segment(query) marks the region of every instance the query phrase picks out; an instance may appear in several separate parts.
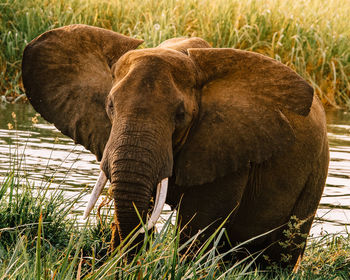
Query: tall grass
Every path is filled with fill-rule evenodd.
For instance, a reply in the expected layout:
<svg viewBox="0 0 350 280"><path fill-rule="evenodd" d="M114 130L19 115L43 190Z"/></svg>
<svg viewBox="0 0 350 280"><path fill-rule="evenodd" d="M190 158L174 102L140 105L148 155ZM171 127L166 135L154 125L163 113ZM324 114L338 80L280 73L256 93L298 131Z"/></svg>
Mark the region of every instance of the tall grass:
<svg viewBox="0 0 350 280"><path fill-rule="evenodd" d="M34 240L38 230L38 225L39 217L44 220L44 224L49 223L50 227L45 232L45 238L49 244L54 244L55 247L62 247L66 246L69 240L69 235L66 235L74 228L74 221L66 218L72 207L74 200L64 198L62 190L57 190L51 193L48 193L49 188L39 189L35 189L28 181L20 182L15 174L12 171L0 187L0 250L6 250L17 242L18 235L24 235L31 240ZM57 213L57 205L61 205L60 211Z"/></svg>
<svg viewBox="0 0 350 280"><path fill-rule="evenodd" d="M107 251L109 247L110 232L109 228L110 218L105 214L97 225L89 221L83 226L77 227L76 218L66 218L78 199L68 199L61 196L61 192L52 194L45 192L45 196L38 194L38 190L29 182L18 184L19 180L11 172L1 185L0 210L1 217L0 222L1 243L0 258L0 279L114 279L116 273L122 279L189 279L198 278L213 279L214 275L222 275L222 279L227 275L243 276L247 274L247 265L237 263L227 268L222 260L224 256L217 253L218 240L223 236L223 229L219 228L203 247L192 254L191 245L195 244L196 235L185 244L180 245L180 232L176 225L172 225L170 216L159 234L145 235L144 242L137 255L126 263L128 251L133 250L132 243L136 236L130 235L113 254Z"/></svg>
<svg viewBox="0 0 350 280"><path fill-rule="evenodd" d="M169 38L179 36L198 36L207 40L214 47L232 47L259 52L279 60L294 69L310 82L325 105L338 106L350 106L350 24L348 19L350 12L350 2L341 0L249 0L245 1L233 0L139 0L129 1L115 0L111 1L83 0L0 0L0 39L1 43L0 56L0 92L10 99L23 93L20 77L21 54L26 44L44 31L61 26L76 23L83 23L114 30L126 35L144 39L144 47L152 47Z"/></svg>
<svg viewBox="0 0 350 280"><path fill-rule="evenodd" d="M267 271L260 270L254 263L254 256L246 258L244 262L224 262L225 255L217 251L220 239L224 237L224 229L220 226L201 248L195 249L196 240L197 236L193 236L186 244L180 244L180 229L171 223L172 217L168 219L159 233L145 235L144 242L139 251L133 258L126 261L128 252L133 249L132 240L136 237L131 235L125 241L114 253L108 252L110 231L106 227L110 219L107 215L102 217L103 222L95 224L89 221L84 225L79 227L69 227L69 233L67 225L76 224L74 217L69 219L60 219L60 226L48 221L48 215L44 215L47 203L51 205L50 217L61 217L62 210L67 209L73 205L64 200L53 200L49 197L40 204L36 204L37 196L34 189L30 192L23 192L18 196L17 201L31 201L32 208L40 210L30 223L17 225L13 237L9 242L6 250L0 250L0 279L38 279L64 279L68 280L79 279L91 280L104 279L115 279L115 274L121 279L241 279L245 280L280 279L348 279L350 272L350 237L327 235L320 239L312 240L307 247L304 259L298 272L294 274L278 269ZM14 178L13 174L9 174L2 185L1 190L3 195L1 199L0 214L12 216L15 214L6 210L14 203L10 198L13 186L8 182L13 182ZM14 228L3 228L3 222L0 227L1 234L11 231ZM23 216L31 212L26 208L22 208L18 215ZM55 231L56 237L50 240L47 233ZM242 244L233 248L229 253L233 253L240 248ZM3 239L0 235L2 244L6 243ZM103 252L97 248L104 248Z"/></svg>

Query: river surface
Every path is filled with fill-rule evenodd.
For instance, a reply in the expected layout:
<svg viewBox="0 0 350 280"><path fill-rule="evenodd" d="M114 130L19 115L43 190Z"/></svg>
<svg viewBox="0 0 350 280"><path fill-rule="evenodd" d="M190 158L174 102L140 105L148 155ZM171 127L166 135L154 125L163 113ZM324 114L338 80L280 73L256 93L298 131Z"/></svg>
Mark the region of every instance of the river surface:
<svg viewBox="0 0 350 280"><path fill-rule="evenodd" d="M93 186L99 173L99 165L94 155L79 145L75 145L71 139L61 134L53 125L49 124L39 117L30 105L20 105L0 104L0 183L7 174L14 167L14 163L21 164L22 173L37 187L49 186L50 189L61 188L65 190L65 195L70 196L78 195L85 186ZM331 160L327 182L311 232L315 237L327 233L336 233L347 234L347 227L350 223L350 112L337 110L327 112L328 132ZM81 206L85 204L88 198L84 195ZM82 213L83 208L77 208L78 212Z"/></svg>

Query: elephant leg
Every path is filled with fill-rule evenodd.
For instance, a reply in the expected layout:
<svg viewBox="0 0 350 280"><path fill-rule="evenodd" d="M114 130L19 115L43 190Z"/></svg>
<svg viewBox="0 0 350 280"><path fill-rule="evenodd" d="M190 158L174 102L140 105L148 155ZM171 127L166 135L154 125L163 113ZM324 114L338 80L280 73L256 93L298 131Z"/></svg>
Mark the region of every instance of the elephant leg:
<svg viewBox="0 0 350 280"><path fill-rule="evenodd" d="M182 243L202 230L206 227L209 226L202 234L198 236L200 246L207 239L228 216L230 222L234 219L235 213L238 208L248 180L249 168L245 168L235 173L217 180L212 183L203 185L183 188L175 186L169 190L169 195L172 201L180 201L178 208L181 221L182 233ZM229 242L225 242L225 247L227 247ZM225 224L223 227L228 228Z"/></svg>
<svg viewBox="0 0 350 280"><path fill-rule="evenodd" d="M290 219L286 226L279 231L282 237L279 242L276 243L266 250L266 256L268 256L268 263L272 264L275 263L282 267L298 269L298 266L305 250L307 237L309 233L325 184L327 173L327 166L322 166L324 162L329 162L324 160L318 162L318 166L310 175L303 190L299 196L293 209L290 216ZM328 157L328 153L324 154Z"/></svg>

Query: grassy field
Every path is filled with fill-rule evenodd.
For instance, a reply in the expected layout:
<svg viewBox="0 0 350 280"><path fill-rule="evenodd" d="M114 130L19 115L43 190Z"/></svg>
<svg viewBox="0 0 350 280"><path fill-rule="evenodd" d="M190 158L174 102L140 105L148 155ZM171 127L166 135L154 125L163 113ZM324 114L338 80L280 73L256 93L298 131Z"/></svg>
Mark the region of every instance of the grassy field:
<svg viewBox="0 0 350 280"><path fill-rule="evenodd" d="M327 235L319 239L309 240L305 255L298 273L292 274L277 268L267 271L261 271L254 265L254 257L247 259L245 263L223 263L224 254L217 253L216 247L219 240L223 235L223 230L219 228L216 233L206 243L207 250L203 247L195 251L190 256L188 247L195 243L193 237L186 245L179 245L179 229L171 223L171 217L167 220L161 232L153 235L145 236L145 244L134 258L127 263L124 258L130 248L132 237L112 255L108 252L110 235L110 223L111 215L105 214L97 223L95 218L91 219L84 225L77 226L77 220L72 210L76 207L83 192L74 197L68 199L64 197L62 191L57 190L49 193L50 185L49 181L43 184L41 189L34 188L32 184L13 169L0 185L0 279L38 279L68 279L113 279L116 272L121 279L241 279L246 280L261 279L349 279L350 273L350 237ZM234 252L239 249L240 245L230 250Z"/></svg>
<svg viewBox="0 0 350 280"><path fill-rule="evenodd" d="M143 47L152 47L169 38L179 36L198 36L204 38L214 47L232 47L259 52L279 60L294 69L312 84L325 106L339 106L350 107L350 1L338 0L249 0L245 1L235 0L136 0L132 1L110 0L0 0L0 98L9 101L20 100L23 93L20 69L22 51L27 43L41 33L53 28L75 23L83 23L115 30L126 35L144 39Z"/></svg>

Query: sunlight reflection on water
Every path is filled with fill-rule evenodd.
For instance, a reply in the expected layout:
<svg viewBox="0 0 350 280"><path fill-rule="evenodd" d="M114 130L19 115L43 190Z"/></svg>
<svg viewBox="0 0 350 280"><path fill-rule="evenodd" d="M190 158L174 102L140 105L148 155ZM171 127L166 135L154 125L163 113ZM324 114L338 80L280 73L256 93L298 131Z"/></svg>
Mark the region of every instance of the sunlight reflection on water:
<svg viewBox="0 0 350 280"><path fill-rule="evenodd" d="M38 187L45 185L50 181L50 189L63 188L67 196L75 195L87 186L92 187L97 178L99 171L99 164L91 153L79 145L75 145L72 140L64 136L53 126L45 122L39 117L39 124L32 124L31 119L36 113L29 105L0 105L0 181L2 181L7 172L11 169L15 158L21 158L22 170L26 170L26 177ZM331 159L327 183L311 233L318 237L322 232L335 233L346 232L346 225L350 223L350 112L332 111L327 113ZM12 123L14 127L13 131L8 129L8 123ZM85 204L89 196L84 196L81 205ZM10 114L16 112L16 124ZM77 211L83 212L82 208Z"/></svg>

